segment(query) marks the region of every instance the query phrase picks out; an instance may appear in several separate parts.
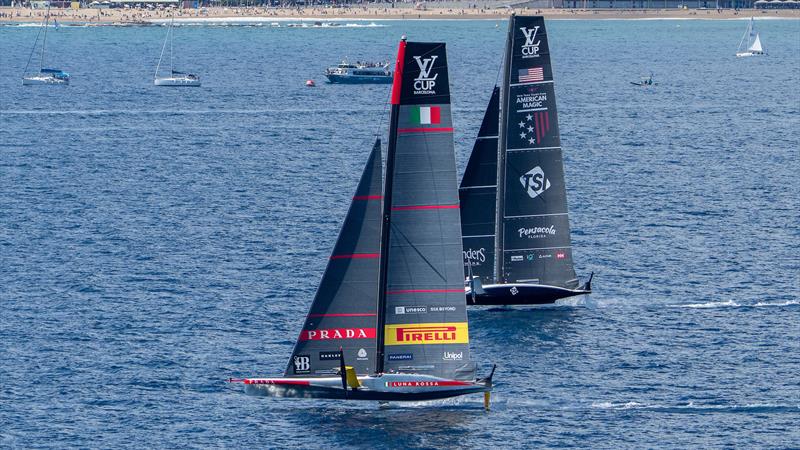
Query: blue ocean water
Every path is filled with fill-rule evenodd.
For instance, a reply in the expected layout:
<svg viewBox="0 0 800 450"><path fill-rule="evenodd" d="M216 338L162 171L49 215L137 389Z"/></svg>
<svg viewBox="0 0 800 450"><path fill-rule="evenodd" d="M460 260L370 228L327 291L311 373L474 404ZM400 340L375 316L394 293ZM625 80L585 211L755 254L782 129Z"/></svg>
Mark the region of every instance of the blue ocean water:
<svg viewBox="0 0 800 450"><path fill-rule="evenodd" d="M185 26L175 30L176 67L201 74L202 89L153 88L152 78L166 29L159 27L65 27L49 32L49 63L73 74L70 87L22 88L20 78L37 28L0 25L0 447L452 448L579 447L601 448L790 447L800 446L800 212L800 21L758 20L767 58L735 59L745 21L548 21L578 274L596 273L594 294L543 310L470 310L472 356L485 370L498 363L492 412L483 412L480 396L378 409L375 404L254 398L223 381L229 377L281 374L376 133L385 136L388 86L327 86L320 72L340 59L393 59L399 36L448 42L459 166L464 167L498 71L506 24L493 21L387 21L332 28ZM643 90L629 84L652 71L660 85ZM314 90L302 86L309 77L319 82Z"/></svg>

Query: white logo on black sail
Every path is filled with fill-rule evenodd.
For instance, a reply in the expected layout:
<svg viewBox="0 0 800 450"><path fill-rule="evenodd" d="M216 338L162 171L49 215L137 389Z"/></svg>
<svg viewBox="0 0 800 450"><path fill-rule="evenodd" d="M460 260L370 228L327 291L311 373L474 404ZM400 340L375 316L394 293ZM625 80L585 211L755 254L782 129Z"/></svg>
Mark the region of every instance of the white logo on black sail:
<svg viewBox="0 0 800 450"><path fill-rule="evenodd" d="M535 198L540 195L551 186L550 181L545 176L544 172L540 166L536 166L520 177L520 181L524 189L531 198Z"/></svg>
<svg viewBox="0 0 800 450"><path fill-rule="evenodd" d="M435 89L436 81L438 74L430 75L438 55L434 55L429 58L423 58L419 56L415 56L413 57L420 69L420 74L414 80L413 89L414 87L414 94L434 94L436 93Z"/></svg>
<svg viewBox="0 0 800 450"><path fill-rule="evenodd" d="M539 48L540 40L535 40L538 32L539 26L536 26L529 30L527 27L521 27L520 29L525 37L525 42L522 46L521 51L523 58L527 58L538 57Z"/></svg>

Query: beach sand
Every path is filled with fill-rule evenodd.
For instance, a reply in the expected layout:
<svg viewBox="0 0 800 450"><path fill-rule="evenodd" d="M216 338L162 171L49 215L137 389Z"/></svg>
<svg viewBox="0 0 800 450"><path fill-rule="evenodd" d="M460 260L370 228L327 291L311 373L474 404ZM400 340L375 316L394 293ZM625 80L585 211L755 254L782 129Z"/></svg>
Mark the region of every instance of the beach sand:
<svg viewBox="0 0 800 450"><path fill-rule="evenodd" d="M155 10L143 9L51 9L51 16L65 23L130 24L147 24L168 19L174 14L176 19L193 19L215 21L227 19L262 21L291 19L320 21L348 19L370 20L393 19L397 20L422 19L505 19L513 10L506 8L461 8L429 6L425 11L404 5L393 8L388 5L384 7L375 6L340 8L312 7L304 8L212 7L198 9ZM535 9L521 8L513 11L521 15L542 15L549 19L733 19L753 16L757 18L800 18L800 10L744 10L650 9L605 9L601 10L555 9ZM46 11L23 8L0 7L0 22L39 22Z"/></svg>

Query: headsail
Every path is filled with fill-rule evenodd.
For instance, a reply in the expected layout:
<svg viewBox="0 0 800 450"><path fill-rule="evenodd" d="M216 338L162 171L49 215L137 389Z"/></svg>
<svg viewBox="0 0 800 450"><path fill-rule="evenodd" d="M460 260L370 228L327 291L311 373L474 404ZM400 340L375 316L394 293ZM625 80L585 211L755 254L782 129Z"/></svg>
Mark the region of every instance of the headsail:
<svg viewBox="0 0 800 450"><path fill-rule="evenodd" d="M285 377L329 377L339 372L339 348L342 347L347 364L354 367L357 374L370 374L376 370L376 339L378 278L380 255L380 243L382 184L380 140L377 140L370 155L324 274L285 372Z"/></svg>
<svg viewBox="0 0 800 450"><path fill-rule="evenodd" d="M759 53L763 52L763 49L761 43L760 38L758 33L756 33L755 38L751 46L750 46L748 50L752 52L756 52Z"/></svg>
<svg viewBox="0 0 800 450"><path fill-rule="evenodd" d="M510 43L506 63L501 121L499 161L502 166L500 172L505 181L498 186L498 221L501 225L496 228L498 246L503 252L496 262L497 282L525 282L571 288L579 286L573 266L564 173L550 58L544 19L540 16L524 17L512 16L509 35Z"/></svg>
<svg viewBox="0 0 800 450"><path fill-rule="evenodd" d="M465 265L470 264L473 275L480 277L483 282L493 282L494 258L496 188L497 180L497 159L499 116L499 87L495 87L488 105L459 189L462 220L461 224L463 239L463 255Z"/></svg>
<svg viewBox="0 0 800 450"><path fill-rule="evenodd" d="M379 308L385 313L379 346L379 357L383 356L383 371L432 375L457 380L474 379L475 364L470 362L466 306L464 298L461 233L446 52L444 43L412 43L403 41L399 50L392 96L392 112L383 217L381 283Z"/></svg>

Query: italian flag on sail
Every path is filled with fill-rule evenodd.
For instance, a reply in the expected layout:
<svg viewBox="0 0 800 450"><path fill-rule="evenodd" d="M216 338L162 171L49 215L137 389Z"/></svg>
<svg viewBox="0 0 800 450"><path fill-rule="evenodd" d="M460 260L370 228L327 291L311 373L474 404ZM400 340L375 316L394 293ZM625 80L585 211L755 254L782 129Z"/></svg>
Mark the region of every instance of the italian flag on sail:
<svg viewBox="0 0 800 450"><path fill-rule="evenodd" d="M440 124L441 119L440 114L440 107L436 106L419 106L411 108L411 121L416 124L423 125Z"/></svg>

